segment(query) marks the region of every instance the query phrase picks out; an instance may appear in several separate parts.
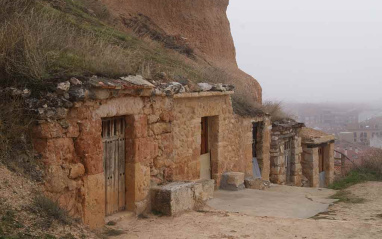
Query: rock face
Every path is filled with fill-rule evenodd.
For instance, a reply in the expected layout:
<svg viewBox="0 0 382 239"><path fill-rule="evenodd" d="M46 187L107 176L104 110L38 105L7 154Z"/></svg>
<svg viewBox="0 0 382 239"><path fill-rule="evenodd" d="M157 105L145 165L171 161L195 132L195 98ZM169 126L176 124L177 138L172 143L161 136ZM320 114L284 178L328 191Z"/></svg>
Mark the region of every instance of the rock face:
<svg viewBox="0 0 382 239"><path fill-rule="evenodd" d="M262 99L262 91L260 86L255 79L240 70L237 65L235 47L231 33L230 26L226 13L229 2L229 0L181 0L163 0L159 1L155 0L102 0L107 6L113 15L120 17L124 23L134 21L134 19L144 16L150 22L138 23L141 27L143 24L146 28L150 24L154 26L160 34L168 35L180 40L193 49L195 54L203 58L215 66L225 70L232 76L233 82L229 82L238 86L243 85L242 90L251 95L260 103ZM149 30L144 29L146 33Z"/></svg>

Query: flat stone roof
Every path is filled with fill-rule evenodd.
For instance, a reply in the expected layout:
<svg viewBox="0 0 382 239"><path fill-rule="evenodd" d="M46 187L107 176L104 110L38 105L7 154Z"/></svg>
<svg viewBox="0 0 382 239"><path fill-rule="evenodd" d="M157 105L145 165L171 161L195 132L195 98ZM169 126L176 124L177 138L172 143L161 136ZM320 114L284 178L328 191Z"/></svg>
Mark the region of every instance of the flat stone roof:
<svg viewBox="0 0 382 239"><path fill-rule="evenodd" d="M331 135L318 130L313 129L311 128L303 127L300 132L300 135L304 144L308 144L315 145L326 143L333 141L336 139L334 135Z"/></svg>

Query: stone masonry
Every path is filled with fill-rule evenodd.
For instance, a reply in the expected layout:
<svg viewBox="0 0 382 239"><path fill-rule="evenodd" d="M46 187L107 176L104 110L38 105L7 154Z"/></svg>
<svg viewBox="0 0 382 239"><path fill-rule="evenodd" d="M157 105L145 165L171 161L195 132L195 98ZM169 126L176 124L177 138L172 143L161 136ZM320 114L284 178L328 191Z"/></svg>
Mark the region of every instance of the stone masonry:
<svg viewBox="0 0 382 239"><path fill-rule="evenodd" d="M103 226L105 221L105 188L104 153L101 133L103 118L123 117L126 124L126 163L125 167L126 177L126 209L140 214L151 210L150 188L167 182L200 180L201 117L209 117L209 144L211 155L212 178L218 188L223 173L232 171L244 173L246 177L252 176L252 121L262 122L262 129L259 133L260 142L259 146L263 179L268 180L270 166L269 159L270 129L269 121L266 117L246 118L233 114L231 98L232 91L225 91L230 87L220 86L221 91L212 91L186 92L183 86L177 82L158 89L143 78L130 78L111 81L95 78L88 88L81 88L83 84L73 84L67 90L73 99L71 107L60 110L49 106L38 110L43 115L33 131L35 149L39 152L46 167L46 193L68 210L72 216L82 218L84 222L94 228Z"/></svg>
<svg viewBox="0 0 382 239"><path fill-rule="evenodd" d="M329 135L323 132L308 128L303 127L299 135L302 137L302 145L303 149L302 158L302 170L303 174L309 182L309 187L318 187L322 186L325 187L332 183L334 179L334 144L335 138L333 135ZM322 169L325 174L324 182L320 182L320 157L322 157L323 164Z"/></svg>
<svg viewBox="0 0 382 239"><path fill-rule="evenodd" d="M270 174L270 182L278 184L285 184L297 186L301 186L302 169L301 164L301 156L302 150L301 143L301 139L299 135L299 132L303 124L295 122L294 120L285 119L280 121L274 122L272 128L272 136L270 154L271 169ZM286 145L289 145L289 155L287 160L287 150L285 149ZM288 165L286 164L288 159L290 161ZM289 176L287 171L289 170Z"/></svg>

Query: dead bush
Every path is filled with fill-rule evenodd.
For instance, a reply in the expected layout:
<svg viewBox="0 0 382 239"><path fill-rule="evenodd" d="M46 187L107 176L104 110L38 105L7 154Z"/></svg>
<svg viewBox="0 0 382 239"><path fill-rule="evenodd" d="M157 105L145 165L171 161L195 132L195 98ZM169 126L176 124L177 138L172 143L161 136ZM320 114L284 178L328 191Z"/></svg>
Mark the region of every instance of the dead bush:
<svg viewBox="0 0 382 239"><path fill-rule="evenodd" d="M36 181L42 181L42 172L40 169L41 166L37 158L34 157L33 148L31 141L30 130L29 132L30 126L34 121L34 116L25 111L25 103L23 97L15 96L0 91L0 162L9 168L10 170L18 172Z"/></svg>
<svg viewBox="0 0 382 239"><path fill-rule="evenodd" d="M276 101L264 101L261 107L262 110L271 116L272 120L273 121L277 121L283 119L289 118L293 119L294 117L293 115L289 114L285 111L283 107L282 102Z"/></svg>
<svg viewBox="0 0 382 239"><path fill-rule="evenodd" d="M374 175L376 180L382 180L382 149L378 149L377 148L369 150L365 155L362 156L360 164L358 168L360 171L369 173Z"/></svg>
<svg viewBox="0 0 382 239"><path fill-rule="evenodd" d="M34 198L30 208L32 212L40 214L42 217L43 221L39 222L40 225L45 228L50 228L54 220L62 224L67 225L72 223L73 219L69 216L67 211L59 207L58 203L52 200L41 194L37 194Z"/></svg>

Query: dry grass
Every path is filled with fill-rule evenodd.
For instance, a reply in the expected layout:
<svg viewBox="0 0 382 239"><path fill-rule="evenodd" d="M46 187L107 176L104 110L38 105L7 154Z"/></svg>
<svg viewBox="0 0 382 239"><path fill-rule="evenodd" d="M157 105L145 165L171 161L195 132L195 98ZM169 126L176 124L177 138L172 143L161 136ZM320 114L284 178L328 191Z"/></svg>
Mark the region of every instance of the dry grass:
<svg viewBox="0 0 382 239"><path fill-rule="evenodd" d="M373 149L369 151L368 152L368 153L362 157L361 163L359 167L359 170L370 173L374 175L376 180L382 180L382 149Z"/></svg>
<svg viewBox="0 0 382 239"><path fill-rule="evenodd" d="M44 219L40 222L40 226L44 228L50 228L52 224L53 221L55 220L61 224L66 225L73 223L73 219L69 216L67 211L59 207L58 203L52 200L41 194L37 194L39 195L36 195L30 208L34 214L35 213L36 213L40 215L41 219Z"/></svg>
<svg viewBox="0 0 382 239"><path fill-rule="evenodd" d="M48 83L69 78L73 76L79 77L84 76L98 75L108 77L117 77L132 74L141 74L148 78L154 78L159 72L166 72L171 80L181 77L186 78L193 82L233 83L236 87L236 93L233 97L235 112L241 115L257 115L260 111L252 92L249 92L249 87L235 80L233 76L221 69L211 66L202 59L195 57L189 58L177 52L193 57L193 51L177 37L168 37L150 22L137 21L130 24L135 30L138 37L120 31L114 26L117 19L113 19L101 1L85 0L72 1L68 0L56 0L52 1L36 0L0 0L0 63L0 86L26 86L39 89L48 89ZM153 40L158 40L157 44L139 39L140 34ZM158 32L161 33L159 39L154 38Z"/></svg>
<svg viewBox="0 0 382 239"><path fill-rule="evenodd" d="M133 49L116 44L110 44L111 39L97 37L94 32L84 30L78 28L59 18L56 12L40 4L31 4L24 0L0 0L0 5L5 6L10 11L14 13L7 16L0 28L0 74L4 79L13 80L12 84L15 85L21 79L27 79L29 82L38 83L45 79L61 77L68 75L86 75L90 74L111 75L124 75L135 72L138 68L138 63L133 60L137 58L137 52ZM25 4L24 8L19 6Z"/></svg>
<svg viewBox="0 0 382 239"><path fill-rule="evenodd" d="M0 96L0 162L7 166L11 170L25 175L36 181L41 181L42 177L42 173L40 169L40 164L33 154L33 149L30 138L29 127L34 122L32 115L29 115L25 110L24 100L20 97L13 96L3 93Z"/></svg>

